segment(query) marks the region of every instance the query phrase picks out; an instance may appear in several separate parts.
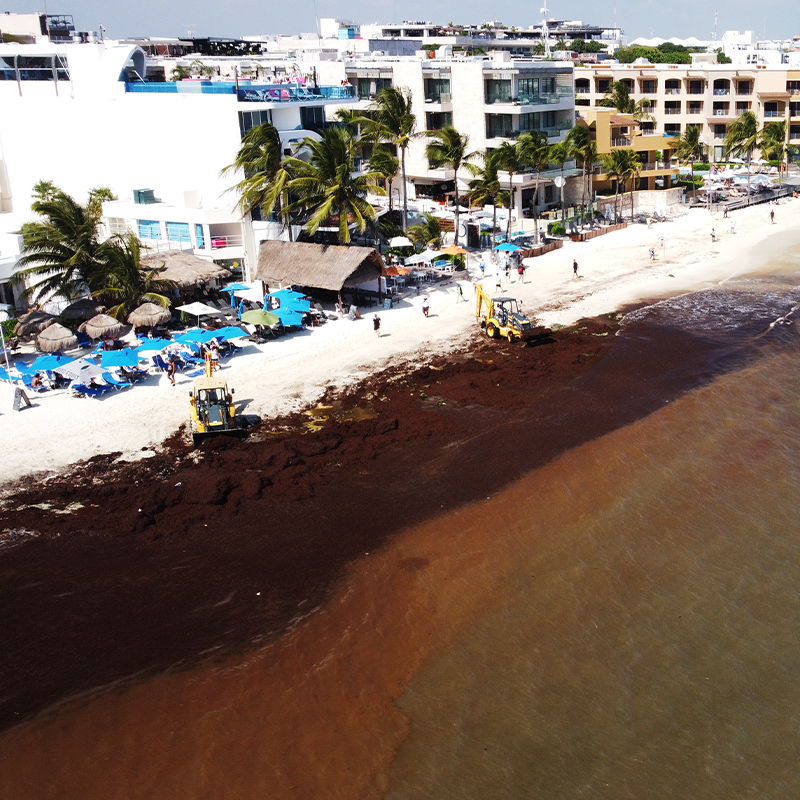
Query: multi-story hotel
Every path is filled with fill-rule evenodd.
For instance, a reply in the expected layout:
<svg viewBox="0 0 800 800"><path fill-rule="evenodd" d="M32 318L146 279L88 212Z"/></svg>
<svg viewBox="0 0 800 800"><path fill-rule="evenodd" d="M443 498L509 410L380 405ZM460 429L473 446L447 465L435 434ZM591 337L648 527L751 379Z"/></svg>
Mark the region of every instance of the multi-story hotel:
<svg viewBox="0 0 800 800"><path fill-rule="evenodd" d="M800 145L800 71L776 66L735 67L730 65L698 62L694 65L636 63L632 64L604 63L593 66L578 66L575 70L576 107L579 114L583 106L596 107L606 94L612 81L621 81L627 85L632 99L638 101L646 99L650 102L649 113L653 119L641 122L642 133L680 135L691 125L699 126L710 157L715 161L724 159L723 141L728 123L745 111L754 111L760 126L775 120L786 120L790 144Z"/></svg>

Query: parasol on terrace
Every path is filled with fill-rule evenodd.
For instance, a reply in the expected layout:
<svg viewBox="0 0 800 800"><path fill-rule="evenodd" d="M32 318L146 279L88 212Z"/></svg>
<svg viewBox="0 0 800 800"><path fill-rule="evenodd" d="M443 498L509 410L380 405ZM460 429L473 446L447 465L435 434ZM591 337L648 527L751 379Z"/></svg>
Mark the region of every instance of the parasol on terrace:
<svg viewBox="0 0 800 800"><path fill-rule="evenodd" d="M101 363L102 368L117 367L136 368L140 359L138 352L132 348L125 348L121 350L108 351L102 352Z"/></svg>
<svg viewBox="0 0 800 800"><path fill-rule="evenodd" d="M84 297L72 303L63 309L60 316L65 319L75 319L86 320L96 315L106 311L106 307L90 297Z"/></svg>
<svg viewBox="0 0 800 800"><path fill-rule="evenodd" d="M412 270L407 268L393 265L386 268L385 273L388 276L396 276L408 274L412 272Z"/></svg>
<svg viewBox="0 0 800 800"><path fill-rule="evenodd" d="M14 330L14 334L18 336L23 336L32 333L39 333L56 322L56 317L48 313L37 310L33 310L24 315L19 318Z"/></svg>
<svg viewBox="0 0 800 800"><path fill-rule="evenodd" d="M40 350L44 352L58 353L75 347L78 342L76 335L70 330L57 323L50 325L40 333L37 339L37 343Z"/></svg>
<svg viewBox="0 0 800 800"><path fill-rule="evenodd" d="M221 311L218 309L198 301L185 305L177 307L176 310L197 316L197 323L199 327L199 317L207 315L220 315Z"/></svg>
<svg viewBox="0 0 800 800"><path fill-rule="evenodd" d="M88 358L80 358L54 370L68 379L82 383L90 380L95 377L101 376L104 370Z"/></svg>
<svg viewBox="0 0 800 800"><path fill-rule="evenodd" d="M495 251L514 252L519 251L521 248L515 245L508 243L502 243L494 248Z"/></svg>
<svg viewBox="0 0 800 800"><path fill-rule="evenodd" d="M468 251L456 245L449 245L441 250L441 253L447 255L464 255L468 254Z"/></svg>
<svg viewBox="0 0 800 800"><path fill-rule="evenodd" d="M128 323L136 327L153 327L157 325L168 321L172 315L170 310L154 303L149 302L141 305L129 314L127 319Z"/></svg>
<svg viewBox="0 0 800 800"><path fill-rule="evenodd" d="M389 246L393 248L408 247L413 247L413 243L405 236L399 236L389 239Z"/></svg>
<svg viewBox="0 0 800 800"><path fill-rule="evenodd" d="M123 328L123 324L115 318L105 314L98 314L80 326L79 331L85 332L93 339L105 338L107 336L113 337L120 333Z"/></svg>

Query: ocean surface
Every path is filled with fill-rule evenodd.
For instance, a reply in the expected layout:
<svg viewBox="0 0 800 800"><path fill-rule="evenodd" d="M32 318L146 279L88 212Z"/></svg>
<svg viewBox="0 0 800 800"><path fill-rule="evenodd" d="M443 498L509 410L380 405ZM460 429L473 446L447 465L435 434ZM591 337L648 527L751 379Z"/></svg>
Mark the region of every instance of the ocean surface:
<svg viewBox="0 0 800 800"><path fill-rule="evenodd" d="M800 251L777 238L761 256L723 284L647 305L625 316L613 357L620 361L644 339L673 330L689 331L712 346L719 357L694 389L637 422L574 449L494 495L408 531L379 553L366 555L327 607L307 616L287 638L240 662L197 668L71 705L0 738L0 797L117 798L429 798L461 800L609 798L786 798L800 796L800 339Z"/></svg>

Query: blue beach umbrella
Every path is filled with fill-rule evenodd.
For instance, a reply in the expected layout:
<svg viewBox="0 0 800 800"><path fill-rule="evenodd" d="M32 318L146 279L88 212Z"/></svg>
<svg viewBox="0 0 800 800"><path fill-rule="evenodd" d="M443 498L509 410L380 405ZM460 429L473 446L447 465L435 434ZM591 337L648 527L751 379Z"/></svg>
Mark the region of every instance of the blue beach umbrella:
<svg viewBox="0 0 800 800"><path fill-rule="evenodd" d="M234 326L229 326L213 331L214 337L215 338L220 341L225 341L237 338L241 338L248 337L250 334L246 331Z"/></svg>
<svg viewBox="0 0 800 800"><path fill-rule="evenodd" d="M230 293L230 299L231 307L235 307L235 299L234 294L238 291L246 291L252 288L241 283L235 283L223 288L222 291Z"/></svg>
<svg viewBox="0 0 800 800"><path fill-rule="evenodd" d="M123 348L125 349L113 351L106 351L102 353L101 367L121 367L132 368L137 366L140 356L136 349L132 348Z"/></svg>
<svg viewBox="0 0 800 800"><path fill-rule="evenodd" d="M276 309L271 309L270 313L275 314L284 326L302 326L303 313L294 309L281 307Z"/></svg>
<svg viewBox="0 0 800 800"><path fill-rule="evenodd" d="M136 349L137 354L141 354L151 352L157 352L172 344L171 340L160 338L144 338Z"/></svg>
<svg viewBox="0 0 800 800"><path fill-rule="evenodd" d="M508 243L504 243L499 245L494 248L495 251L500 251L515 252L521 249L521 248L515 245Z"/></svg>
<svg viewBox="0 0 800 800"><path fill-rule="evenodd" d="M52 371L58 367L68 364L75 359L61 355L47 355L39 356L31 365L29 369L33 372L40 371Z"/></svg>
<svg viewBox="0 0 800 800"><path fill-rule="evenodd" d="M209 341L214 338L216 332L203 329L192 329L178 336L174 337L174 341L182 344L197 343L204 343Z"/></svg>

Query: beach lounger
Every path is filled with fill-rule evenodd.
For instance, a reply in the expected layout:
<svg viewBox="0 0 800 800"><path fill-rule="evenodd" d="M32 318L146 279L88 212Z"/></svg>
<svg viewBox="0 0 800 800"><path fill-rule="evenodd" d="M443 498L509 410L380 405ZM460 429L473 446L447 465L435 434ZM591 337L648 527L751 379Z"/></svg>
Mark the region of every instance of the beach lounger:
<svg viewBox="0 0 800 800"><path fill-rule="evenodd" d="M81 395L93 397L100 396L114 390L112 386L102 387L93 387L91 386L78 384L71 387L73 391Z"/></svg>
<svg viewBox="0 0 800 800"><path fill-rule="evenodd" d="M121 381L116 378L109 372L103 372L101 375L102 379L108 384L114 388L118 390L131 387L133 384L127 381Z"/></svg>

